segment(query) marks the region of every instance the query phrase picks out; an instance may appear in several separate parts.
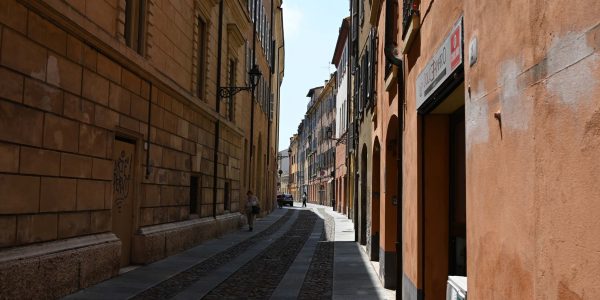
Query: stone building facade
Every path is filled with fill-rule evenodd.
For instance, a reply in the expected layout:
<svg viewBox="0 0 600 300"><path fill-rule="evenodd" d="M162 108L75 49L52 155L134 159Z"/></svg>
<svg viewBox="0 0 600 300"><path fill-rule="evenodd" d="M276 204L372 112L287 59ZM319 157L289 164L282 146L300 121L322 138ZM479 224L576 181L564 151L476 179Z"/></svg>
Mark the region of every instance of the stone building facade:
<svg viewBox="0 0 600 300"><path fill-rule="evenodd" d="M336 78L334 73L323 87L317 87L310 90L307 96L311 99L307 106L306 118L309 129L307 138L308 150L307 156L308 164L308 188L307 193L309 201L316 204L331 206L334 197L333 190L333 174L335 162L335 143L332 139L336 132L335 123Z"/></svg>
<svg viewBox="0 0 600 300"><path fill-rule="evenodd" d="M349 87L351 75L349 71L349 58L350 46L349 42L350 18L348 17L343 20L341 25L332 60L332 64L336 66L336 86L337 90L336 101L336 133L333 138L335 142L335 180L334 184L335 194L335 210L349 215L348 205L347 188L348 180L347 175L348 163L347 159L348 155L346 145L348 141L348 133L349 105L350 91Z"/></svg>
<svg viewBox="0 0 600 300"><path fill-rule="evenodd" d="M289 183L290 173L289 174L290 166L290 157L288 151L288 149L284 149L278 153L278 173L277 194L290 194L290 187Z"/></svg>
<svg viewBox="0 0 600 300"><path fill-rule="evenodd" d="M299 134L294 134L290 139L290 143L289 150L290 148L289 157L290 162L289 165L289 192L293 197L295 201L301 201L299 173Z"/></svg>
<svg viewBox="0 0 600 300"><path fill-rule="evenodd" d="M240 213L246 189L255 190L268 212L275 193L279 88L283 74L283 41L281 1L160 1L156 0L86 1L67 1L8 0L0 2L0 193L4 199L0 203L0 296L36 298L42 296L56 298L116 275L120 268L132 264L146 264L176 253L240 226L245 221ZM263 75L253 97L247 91L225 99L218 94L218 87L249 85L248 74L254 60Z"/></svg>

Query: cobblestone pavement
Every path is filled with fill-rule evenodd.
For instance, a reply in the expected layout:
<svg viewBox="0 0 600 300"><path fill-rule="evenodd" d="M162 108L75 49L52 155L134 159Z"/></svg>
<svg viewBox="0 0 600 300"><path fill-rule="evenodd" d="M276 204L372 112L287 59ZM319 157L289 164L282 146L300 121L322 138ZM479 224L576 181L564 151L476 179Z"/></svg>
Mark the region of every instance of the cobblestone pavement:
<svg viewBox="0 0 600 300"><path fill-rule="evenodd" d="M253 245L263 240L277 231L287 220L293 213L291 209L286 215L273 224L267 229L251 238L244 241L214 256L167 280L152 288L147 290L133 298L137 300L148 299L168 299L174 296L178 293L201 279L220 266L230 261L235 257Z"/></svg>
<svg viewBox="0 0 600 300"><path fill-rule="evenodd" d="M368 260L351 238L353 233L346 217L335 213L329 208L311 204L308 208L293 207L280 210L264 218L259 230L252 236L245 235L242 231L207 242L207 249L200 245L185 253L180 257L175 256L99 284L97 288L88 289L73 295L73 299L252 299L392 299L381 286Z"/></svg>
<svg viewBox="0 0 600 300"><path fill-rule="evenodd" d="M321 216L325 217L325 229L321 236L321 240L318 244L316 249L308 271L302 286L298 299L304 300L317 299L332 299L333 273L333 268L334 242L333 237L335 232L334 227L335 224L332 216L325 212L323 208L318 209Z"/></svg>
<svg viewBox="0 0 600 300"><path fill-rule="evenodd" d="M254 259L239 270L204 297L204 299L238 298L251 299L268 299L276 288L290 266L308 238L311 234L318 217L317 215L309 211L301 211L297 220L290 230L283 236L274 242L264 251Z"/></svg>

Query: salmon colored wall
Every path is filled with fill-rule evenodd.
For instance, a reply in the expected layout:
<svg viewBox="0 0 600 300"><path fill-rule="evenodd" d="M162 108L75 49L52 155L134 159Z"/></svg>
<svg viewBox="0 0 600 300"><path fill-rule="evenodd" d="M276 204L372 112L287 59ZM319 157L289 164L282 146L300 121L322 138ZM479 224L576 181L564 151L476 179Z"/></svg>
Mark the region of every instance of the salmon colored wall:
<svg viewBox="0 0 600 300"><path fill-rule="evenodd" d="M416 104L416 79L449 32L453 24L462 14L463 1L455 0L439 1L423 0L420 5L421 11L421 27L420 32L409 49L408 55L404 55L404 69L405 90L403 94L406 100L405 108L403 137L404 141L403 156L403 176L404 180L403 193L403 256L404 272L408 278L417 288L422 289L422 285L420 273L421 259L420 245L421 229L420 213L421 205L421 193L420 148L418 142L420 135L419 120ZM380 46L383 50L385 19L385 4L383 4L383 10L379 20ZM391 106L397 111L395 100ZM397 40L402 40L400 31ZM380 75L383 71L382 65L380 66ZM384 59L382 53L379 59ZM383 85L380 79L379 84Z"/></svg>
<svg viewBox="0 0 600 300"><path fill-rule="evenodd" d="M404 60L405 97L403 167L404 272L412 283L421 289L420 223L421 193L420 119L415 102L416 79L457 20L464 15L467 235L469 297L475 299L600 299L600 246L598 214L600 210L600 188L598 184L600 143L600 23L600 5L595 1L522 0L506 1L451 0L445 1L423 0L420 5L421 27ZM383 64L378 64L378 103L376 119L379 125L373 133L385 145L385 132L390 115L398 113L395 92L386 92ZM377 25L379 38L378 61L384 61L385 2ZM470 68L468 61L470 40L475 37L478 43L478 61ZM395 226L382 221L382 237L386 227ZM493 116L496 112L501 113L501 123ZM386 157L384 145L381 157Z"/></svg>
<svg viewBox="0 0 600 300"><path fill-rule="evenodd" d="M478 299L508 298L513 299L595 299L600 297L600 246L598 214L600 210L600 188L598 181L600 162L597 158L600 148L600 88L600 29L599 25L600 5L595 1L534 1L486 2L465 0L465 43L476 36L479 44L479 61L465 72L471 91L466 107L467 157L467 222L467 234L469 286L469 296ZM492 116L499 111L502 116L502 126ZM502 34L498 34L498 25L502 26Z"/></svg>

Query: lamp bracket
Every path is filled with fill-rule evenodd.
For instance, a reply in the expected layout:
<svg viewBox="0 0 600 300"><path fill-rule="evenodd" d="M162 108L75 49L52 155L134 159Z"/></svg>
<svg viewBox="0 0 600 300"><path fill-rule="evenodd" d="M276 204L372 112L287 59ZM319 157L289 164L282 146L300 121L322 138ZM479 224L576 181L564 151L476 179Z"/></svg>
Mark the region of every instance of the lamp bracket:
<svg viewBox="0 0 600 300"><path fill-rule="evenodd" d="M252 89L251 85L250 87L220 87L219 90L219 94L220 98L227 98L231 97L236 94L242 91L248 90L252 90Z"/></svg>

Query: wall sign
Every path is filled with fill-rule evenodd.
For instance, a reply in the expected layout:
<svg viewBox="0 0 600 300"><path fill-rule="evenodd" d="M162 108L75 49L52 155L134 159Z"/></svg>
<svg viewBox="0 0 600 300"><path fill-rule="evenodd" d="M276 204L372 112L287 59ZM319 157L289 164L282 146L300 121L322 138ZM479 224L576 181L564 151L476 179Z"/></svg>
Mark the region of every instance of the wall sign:
<svg viewBox="0 0 600 300"><path fill-rule="evenodd" d="M455 70L463 63L463 19L462 15L454 25L450 33L445 39L442 45L435 53L432 58L417 78L416 86L417 94L417 109L421 107L425 101L429 98L450 75Z"/></svg>

